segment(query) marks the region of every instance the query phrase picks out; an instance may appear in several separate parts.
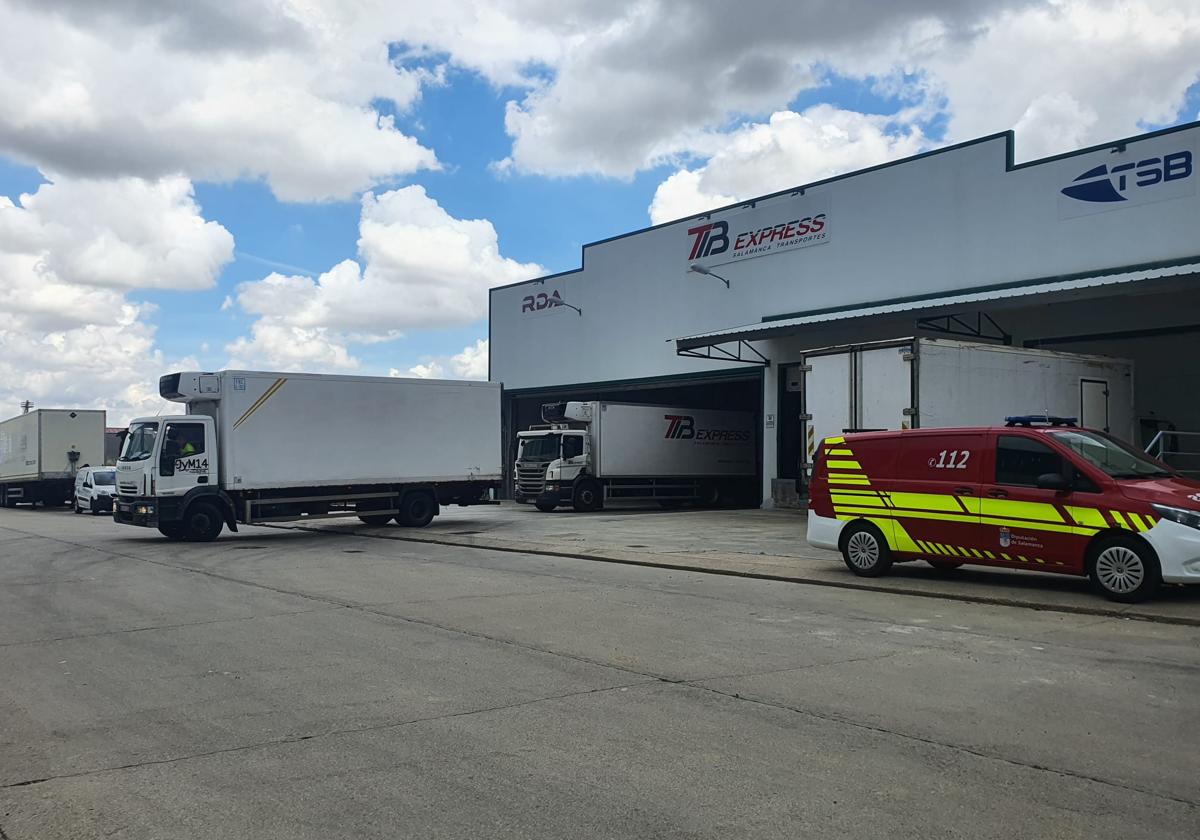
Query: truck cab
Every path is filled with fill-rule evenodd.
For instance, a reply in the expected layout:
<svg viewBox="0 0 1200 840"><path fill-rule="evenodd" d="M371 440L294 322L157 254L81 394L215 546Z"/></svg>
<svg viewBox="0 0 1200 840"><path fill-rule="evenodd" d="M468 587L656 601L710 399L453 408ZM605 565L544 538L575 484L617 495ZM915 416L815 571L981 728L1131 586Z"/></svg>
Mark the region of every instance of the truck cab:
<svg viewBox="0 0 1200 840"><path fill-rule="evenodd" d="M576 481L589 472L591 451L589 436L586 430L571 429L567 424L552 424L546 427L537 427L518 434L518 453L515 467L516 483L516 501L523 503L532 502L539 510L549 511L561 504L573 504L573 492Z"/></svg>
<svg viewBox="0 0 1200 840"><path fill-rule="evenodd" d="M138 418L132 421L116 466L118 498L114 506L114 519L122 523L156 527L169 536L182 531L182 511L199 496L220 496L219 466L214 419L204 415L178 415ZM230 517L220 516L218 524L228 519L231 529L237 530Z"/></svg>

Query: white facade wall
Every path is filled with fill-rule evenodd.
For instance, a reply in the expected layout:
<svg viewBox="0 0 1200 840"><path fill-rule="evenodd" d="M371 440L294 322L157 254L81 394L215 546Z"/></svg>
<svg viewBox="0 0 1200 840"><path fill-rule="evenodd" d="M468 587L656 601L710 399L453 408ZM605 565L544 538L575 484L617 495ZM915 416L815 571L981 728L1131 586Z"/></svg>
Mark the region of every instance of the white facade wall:
<svg viewBox="0 0 1200 840"><path fill-rule="evenodd" d="M1200 254L1199 123L1015 167L1011 163L1014 136L1006 133L734 207L585 246L581 270L493 290L490 297L490 378L510 391L710 372L739 365L676 356L674 338L760 321L767 316L860 306L893 299L961 292L970 289L1192 258ZM731 238L742 229L809 216L826 212L825 242L727 263L729 253L690 258L694 239L687 231L710 221L727 222ZM1098 168L1129 165L1121 202L1086 202L1062 195L1062 189L1105 179L1099 176L1075 180ZM1150 161L1182 153L1190 156L1191 173L1165 182ZM822 347L821 341L781 339L754 342L774 362L784 362L788 347ZM763 417L776 413L777 371L773 365L765 374ZM766 482L774 472L775 430L768 426L763 433ZM717 278L687 272L696 261L730 280L729 289ZM582 310L582 315L564 306L537 308L555 295ZM911 326L891 334L853 336L855 341L911 335ZM830 326L843 335L856 331L852 320ZM1120 175L1107 179L1117 191Z"/></svg>

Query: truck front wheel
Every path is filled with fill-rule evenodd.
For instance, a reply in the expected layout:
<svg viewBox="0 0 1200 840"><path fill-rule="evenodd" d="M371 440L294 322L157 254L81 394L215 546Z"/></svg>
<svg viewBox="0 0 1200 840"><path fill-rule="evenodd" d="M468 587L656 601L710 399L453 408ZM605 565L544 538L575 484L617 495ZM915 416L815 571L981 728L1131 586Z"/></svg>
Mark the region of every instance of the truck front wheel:
<svg viewBox="0 0 1200 840"><path fill-rule="evenodd" d="M400 512L395 519L399 524L406 527L424 527L430 524L436 515L438 504L431 494L424 492L413 492L406 495L400 504Z"/></svg>
<svg viewBox="0 0 1200 840"><path fill-rule="evenodd" d="M205 542L215 540L223 529L224 521L219 510L211 504L197 502L187 509L183 522L185 538L192 542Z"/></svg>
<svg viewBox="0 0 1200 840"><path fill-rule="evenodd" d="M600 510L603 506L603 488L595 479L582 479L576 483L573 495L573 509L578 512L591 512Z"/></svg>

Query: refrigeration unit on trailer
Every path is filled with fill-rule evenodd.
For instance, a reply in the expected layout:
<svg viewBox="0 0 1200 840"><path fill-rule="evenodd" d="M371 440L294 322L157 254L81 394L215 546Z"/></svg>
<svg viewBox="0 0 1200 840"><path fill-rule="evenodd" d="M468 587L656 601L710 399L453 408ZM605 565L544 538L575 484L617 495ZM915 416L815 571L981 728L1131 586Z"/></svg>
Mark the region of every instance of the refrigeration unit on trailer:
<svg viewBox="0 0 1200 840"><path fill-rule="evenodd" d="M1134 439L1133 362L1108 357L919 337L814 350L805 353L798 373L803 396L804 468L811 468L815 448L821 439L849 432L989 425L998 417L1031 414L1075 417L1080 426L1107 432L1125 441Z"/></svg>
<svg viewBox="0 0 1200 840"><path fill-rule="evenodd" d="M519 433L515 497L518 502L531 503L545 512L566 504L578 511L599 510L606 500L654 500L666 507L692 502L709 505L757 502L757 451L753 413L597 401L548 403L541 410L546 423Z"/></svg>
<svg viewBox="0 0 1200 840"><path fill-rule="evenodd" d="M63 409L40 409L0 422L0 505L12 507L19 503L63 505L71 498L77 471L86 465L100 466L104 463L105 412L101 410Z"/></svg>
<svg viewBox="0 0 1200 840"><path fill-rule="evenodd" d="M117 465L118 493L113 519L121 523L153 527L172 539L210 540L227 526L338 516L356 516L367 524L427 525L444 505L488 504L502 477L499 383L234 371L215 373L183 372L161 377L158 387L163 398L186 405L186 415L138 418L131 424Z"/></svg>

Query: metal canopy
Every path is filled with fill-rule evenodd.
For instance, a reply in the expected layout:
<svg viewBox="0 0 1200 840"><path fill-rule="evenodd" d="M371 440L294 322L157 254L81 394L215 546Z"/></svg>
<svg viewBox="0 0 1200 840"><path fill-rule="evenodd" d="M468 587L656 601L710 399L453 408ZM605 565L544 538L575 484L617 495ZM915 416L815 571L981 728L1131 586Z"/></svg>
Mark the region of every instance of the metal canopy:
<svg viewBox="0 0 1200 840"><path fill-rule="evenodd" d="M990 302L1011 301L1021 298L1071 298L1081 291L1120 284L1179 277L1200 273L1200 261L1129 271L1115 271L1065 279L1045 279L955 294L922 296L854 307L820 310L788 317L765 318L760 322L725 328L675 339L677 355L716 360L769 364L764 356L746 342L799 333L805 326L836 321L920 311L931 324L941 318L951 318L950 311ZM722 345L737 345L737 351L716 349ZM752 352L760 361L747 358ZM985 322L978 324L982 333ZM955 322L946 320L947 328Z"/></svg>
<svg viewBox="0 0 1200 840"><path fill-rule="evenodd" d="M735 340L710 344L694 348L677 348L677 355L688 357L720 361L729 361L769 367L771 362L748 342L743 340ZM726 349L726 345L731 345L733 349Z"/></svg>

